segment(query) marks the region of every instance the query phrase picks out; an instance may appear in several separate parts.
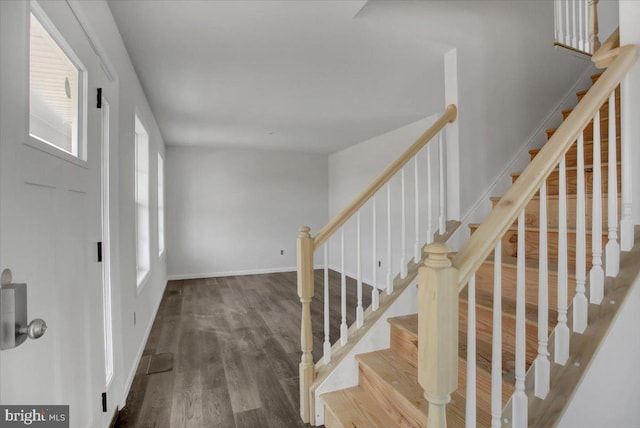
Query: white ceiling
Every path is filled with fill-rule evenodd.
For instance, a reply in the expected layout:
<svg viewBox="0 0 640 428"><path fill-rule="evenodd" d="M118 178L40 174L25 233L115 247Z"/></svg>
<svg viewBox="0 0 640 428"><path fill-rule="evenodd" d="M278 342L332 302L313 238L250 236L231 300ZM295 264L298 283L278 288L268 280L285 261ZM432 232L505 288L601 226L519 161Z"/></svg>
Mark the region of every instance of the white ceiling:
<svg viewBox="0 0 640 428"><path fill-rule="evenodd" d="M447 50L444 45L428 42L396 27L369 23L359 12L365 5L364 0L342 1L189 1L109 0L110 7L167 144L218 147L278 149L330 153L442 110L444 101L442 53Z"/></svg>

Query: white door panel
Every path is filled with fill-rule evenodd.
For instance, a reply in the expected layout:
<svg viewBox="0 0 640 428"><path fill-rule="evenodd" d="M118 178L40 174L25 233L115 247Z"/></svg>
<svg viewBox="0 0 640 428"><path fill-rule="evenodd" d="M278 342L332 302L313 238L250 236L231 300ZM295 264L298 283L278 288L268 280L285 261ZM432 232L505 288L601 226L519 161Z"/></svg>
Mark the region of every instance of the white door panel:
<svg viewBox="0 0 640 428"><path fill-rule="evenodd" d="M105 391L102 310L102 280L101 267L97 260L97 242L101 240L100 211L101 115L96 106L96 88L106 85L98 60L73 14L65 1L43 1L41 7L86 68L86 161L69 161L67 155L56 156L56 149L41 148L30 139L28 130L29 72L29 2L1 0L0 5L0 91L0 136L0 269L11 268L15 282L27 282L29 319L42 318L49 324L46 334L38 340L29 340L17 348L0 352L0 404L69 404L71 427L102 426L101 392Z"/></svg>

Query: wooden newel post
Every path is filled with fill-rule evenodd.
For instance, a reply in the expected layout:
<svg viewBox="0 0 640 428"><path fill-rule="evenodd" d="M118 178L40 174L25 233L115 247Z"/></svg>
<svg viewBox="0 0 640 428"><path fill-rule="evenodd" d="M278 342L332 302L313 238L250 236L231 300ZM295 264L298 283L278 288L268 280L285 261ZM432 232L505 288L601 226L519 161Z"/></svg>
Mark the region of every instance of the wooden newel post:
<svg viewBox="0 0 640 428"><path fill-rule="evenodd" d="M591 53L595 53L600 46L599 33L599 28L597 6L599 0L589 0L589 19L590 17L589 40L591 49Z"/></svg>
<svg viewBox="0 0 640 428"><path fill-rule="evenodd" d="M427 428L446 428L446 405L450 400L450 394L458 388L458 271L453 267L448 257L450 250L445 244L433 243L425 249L426 257L424 263L419 269L418 381L424 391L424 395L429 403Z"/></svg>
<svg viewBox="0 0 640 428"><path fill-rule="evenodd" d="M310 387L315 379L315 367L312 354L313 348L313 343L311 317L310 304L314 294L313 262L314 246L314 242L310 235L310 228L306 226L302 226L297 241L297 291L302 305L301 322L301 345L302 355L299 367L300 397L300 414L303 422L309 423L312 416L310 393Z"/></svg>

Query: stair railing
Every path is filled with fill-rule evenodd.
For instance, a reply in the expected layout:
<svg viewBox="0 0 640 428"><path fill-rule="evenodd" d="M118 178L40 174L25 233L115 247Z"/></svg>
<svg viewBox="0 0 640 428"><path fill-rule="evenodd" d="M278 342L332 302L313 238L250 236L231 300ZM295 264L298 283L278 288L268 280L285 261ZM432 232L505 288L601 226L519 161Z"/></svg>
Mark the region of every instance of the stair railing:
<svg viewBox="0 0 640 428"><path fill-rule="evenodd" d="M411 258L417 264L421 262L423 244L432 242L436 233L444 234L446 230L446 203L445 126L455 121L457 116L457 107L449 104L441 116L398 158L390 165L357 197L312 238L309 226L301 226L297 242L297 291L302 305L301 324L301 361L299 367L300 393L300 415L304 422L315 423L314 398L310 389L316 377L316 370L313 354L313 336L311 316L311 302L314 296L314 267L321 264L324 281L323 304L324 337L322 362L329 365L333 355L349 342L354 328L356 333L362 328L368 316L374 316L380 304L377 274L379 253L378 241L384 242L386 249L386 275L385 286L387 296L393 293L396 274L401 278L407 278L407 269ZM329 289L329 241L333 236L339 243L340 280L341 298L339 338L332 347L330 334ZM355 226L355 247L357 300L354 325L350 328L347 324L347 278L345 262L345 226ZM371 306L365 311L363 304L362 233L361 218L369 214L371 219L371 254L370 267ZM407 220L407 188L411 186L406 177L406 165L413 160L413 166L413 202L414 212L411 225ZM398 189L392 189L392 179L400 175L400 227L393 224L392 202ZM378 200L386 200L386 214L376 216L377 206L376 199L381 191L385 193ZM398 234L400 238L400 257L394 261L392 248L393 240ZM387 237L377 237L377 226L381 218L387 224L382 226ZM323 258L317 264L314 255L322 248ZM438 193L438 200L433 197L432 186ZM355 224L346 225L355 215ZM425 154L419 158L419 154L426 145ZM439 136L435 144L427 144ZM407 253L412 250L414 254L408 257ZM426 221L426 232L423 226Z"/></svg>
<svg viewBox="0 0 640 428"><path fill-rule="evenodd" d="M599 29L597 8L598 0L554 0L555 30L555 45L570 49L571 50L589 55L597 51L600 46L600 42L598 36Z"/></svg>
<svg viewBox="0 0 640 428"><path fill-rule="evenodd" d="M476 370L475 273L493 252L494 260L491 389L491 427L500 427L503 409L502 336L502 255L504 246L513 245L506 233L517 224L517 246L513 248L517 258L515 341L515 390L510 398L512 427L520 428L528 425L528 399L525 391L526 359L528 354L535 370L534 395L544 400L550 389L549 332L548 328L550 261L557 263L557 322L554 332L553 362L565 366L570 356L570 332L567 319L569 298L569 269L575 269L575 296L572 301L573 333L582 334L587 327L588 303L600 304L603 298L605 276L616 276L619 268L619 251L629 251L633 243L633 224L631 220L631 173L630 140L621 137L621 163L617 158L616 142L619 136L616 127L617 88L637 58L637 46L616 47L615 34L594 57L608 59L609 67L599 78L453 259L447 258L448 248L440 244L429 245L425 250L427 256L419 273L419 323L418 380L429 403L427 427L432 428L446 427L445 409L451 395L458 387L458 315L459 293L466 288L468 305L467 324L466 415L466 427L476 427ZM567 210L567 184L573 184L573 171L568 181L565 155L575 143L577 154L575 171L576 203L575 246L568 243ZM537 345L527 347L525 303L525 290L538 285ZM538 234L530 237L531 243L525 242L526 207L536 194L540 195ZM547 225L547 195L551 192L558 194L558 229L550 231ZM538 240L539 276L527 280L525 273L527 255L537 255L534 240ZM585 181L585 142L592 139L592 181ZM607 209L606 225L608 229L604 269L602 264L603 206ZM591 193L591 243L588 242L586 206L587 192ZM608 142L606 163L601 162L601 139ZM603 189L600 173L605 166L608 177L608 187ZM608 110L608 121L601 121L600 113ZM619 187L617 167L620 163L622 180ZM618 197L622 202L622 217L618 215ZM549 245L557 242L557 254ZM589 282L589 301L586 292L587 278ZM548 179L553 172L558 179ZM591 257L586 251L591 246Z"/></svg>

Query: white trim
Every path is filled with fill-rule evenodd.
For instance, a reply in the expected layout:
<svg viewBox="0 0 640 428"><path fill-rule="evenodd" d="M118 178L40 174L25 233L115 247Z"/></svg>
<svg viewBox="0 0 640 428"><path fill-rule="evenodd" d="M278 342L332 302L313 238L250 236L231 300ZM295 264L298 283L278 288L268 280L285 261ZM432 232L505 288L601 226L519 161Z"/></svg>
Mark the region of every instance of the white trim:
<svg viewBox="0 0 640 428"><path fill-rule="evenodd" d="M496 188L500 183L504 179L512 172L516 163L531 146L537 135L547 129L548 123L558 114L562 114L562 106L568 101L571 96L574 96L587 77L594 72L594 66L586 68L575 83L542 121L527 138L525 142L516 153L495 178L491 184L465 213L461 221L461 226L467 225L470 220L482 204L486 204L494 193ZM458 230L467 229L459 226Z"/></svg>
<svg viewBox="0 0 640 428"><path fill-rule="evenodd" d="M136 276L138 283L136 289L136 298L141 294L144 288L149 281L151 277L151 268L149 268L141 279L138 280L137 273L138 275L138 271L136 269Z"/></svg>
<svg viewBox="0 0 640 428"><path fill-rule="evenodd" d="M98 38L84 12L82 11L81 0L65 0L74 15L80 26L83 30L88 40L91 47L100 60L100 64L108 79L112 82L118 81L118 75L114 66Z"/></svg>
<svg viewBox="0 0 640 428"><path fill-rule="evenodd" d="M168 284L168 279L163 288L161 293L159 293L159 299L151 316L149 320L147 329L140 344L140 346L125 385L125 392L121 399L125 401L121 403L121 408L125 406L127 398L129 394L131 386L141 360L142 355L147 344L148 339L159 309L165 291Z"/></svg>
<svg viewBox="0 0 640 428"><path fill-rule="evenodd" d="M88 161L85 160L47 141L28 133L28 137L24 144L24 145L31 148L48 154L75 165L88 170Z"/></svg>
<svg viewBox="0 0 640 428"><path fill-rule="evenodd" d="M168 280L179 280L196 279L209 278L233 276L252 275L267 274L271 273L294 272L298 269L294 266L292 267L270 268L255 269L232 271L215 272L205 273L182 274L168 275ZM325 264L319 264L313 267L315 269L323 269Z"/></svg>

